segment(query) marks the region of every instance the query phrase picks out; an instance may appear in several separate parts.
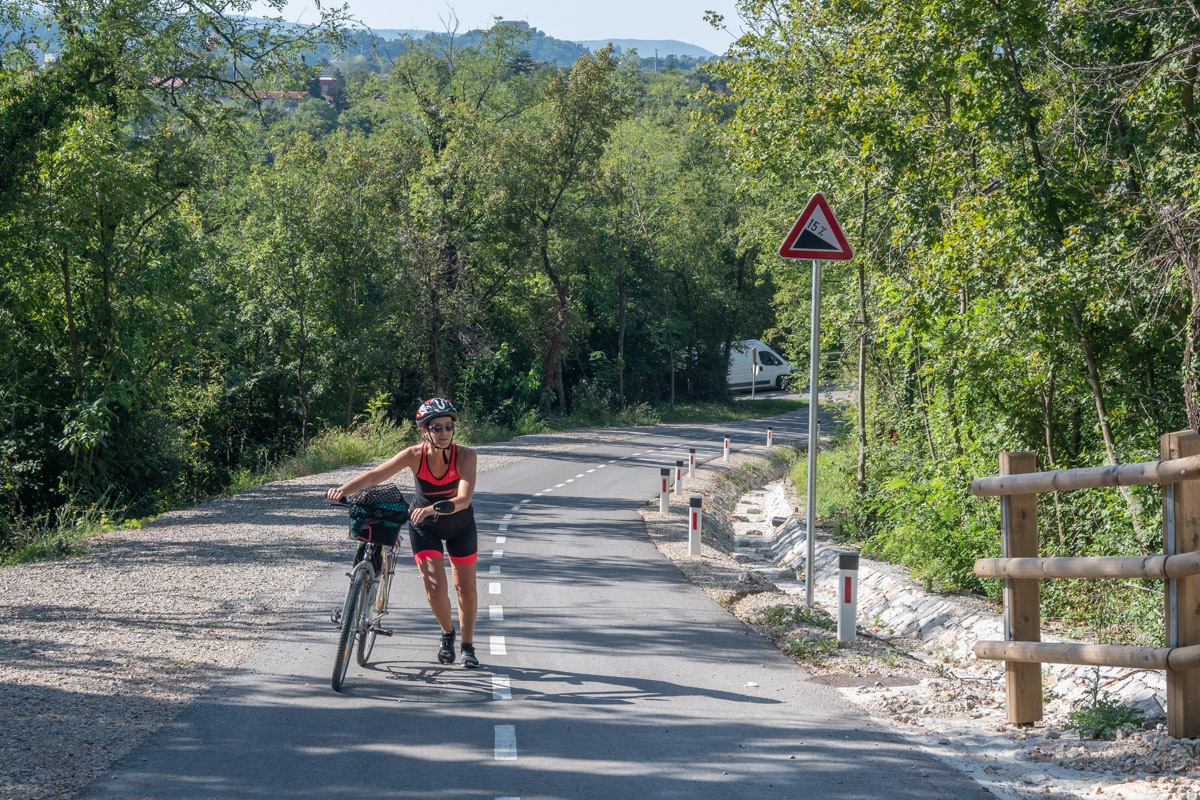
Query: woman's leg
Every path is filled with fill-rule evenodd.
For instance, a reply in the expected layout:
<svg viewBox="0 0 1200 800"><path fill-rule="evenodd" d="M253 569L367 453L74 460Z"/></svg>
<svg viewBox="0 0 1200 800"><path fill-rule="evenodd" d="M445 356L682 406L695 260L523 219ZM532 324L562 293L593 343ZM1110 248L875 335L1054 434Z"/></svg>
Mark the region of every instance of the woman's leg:
<svg viewBox="0 0 1200 800"><path fill-rule="evenodd" d="M476 580L476 563L453 563L452 567L454 584L458 599L458 612L461 634L461 641L465 643L473 643L473 636L477 614L478 602L478 594ZM449 607L447 602L447 618L449 615Z"/></svg>
<svg viewBox="0 0 1200 800"><path fill-rule="evenodd" d="M448 596L447 579L444 560L441 556L424 558L419 564L419 568L429 604L443 632L448 633L453 630L451 610L451 604ZM457 567L455 572L457 584Z"/></svg>

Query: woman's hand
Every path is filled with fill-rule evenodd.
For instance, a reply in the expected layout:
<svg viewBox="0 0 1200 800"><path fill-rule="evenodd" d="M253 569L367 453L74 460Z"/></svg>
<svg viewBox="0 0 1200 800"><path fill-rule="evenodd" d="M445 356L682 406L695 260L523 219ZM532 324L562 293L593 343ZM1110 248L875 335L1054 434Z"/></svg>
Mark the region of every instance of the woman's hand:
<svg viewBox="0 0 1200 800"><path fill-rule="evenodd" d="M409 512L409 518L410 522L417 523L430 516L434 516L433 505L428 506L411 508Z"/></svg>
<svg viewBox="0 0 1200 800"><path fill-rule="evenodd" d="M336 502L340 502L343 500L344 494L340 486L336 488L332 488L327 491L327 499Z"/></svg>

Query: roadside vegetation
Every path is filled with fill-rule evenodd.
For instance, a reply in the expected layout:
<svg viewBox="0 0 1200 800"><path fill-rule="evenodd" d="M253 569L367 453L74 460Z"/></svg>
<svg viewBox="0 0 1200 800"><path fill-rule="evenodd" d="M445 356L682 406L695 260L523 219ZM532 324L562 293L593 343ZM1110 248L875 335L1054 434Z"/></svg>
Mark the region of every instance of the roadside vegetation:
<svg viewBox="0 0 1200 800"><path fill-rule="evenodd" d="M1196 101L1200 22L1188 5L911 3L913 2L743 3L743 35L712 71L724 84L709 94L713 121L767 240L778 242L811 192L824 191L855 251L854 261L824 263L823 338L828 379L862 387L866 402L849 414L850 433L823 459L836 483L819 502L848 540L910 567L942 588L998 595L999 586L973 576L974 559L1000 555L998 500L973 498L968 487L973 477L997 474L1000 451L1036 451L1040 471L1157 460L1161 434L1200 426L1200 258L1200 106ZM1042 551L1045 556L1133 555L1162 552L1159 491L1141 487L1043 495L1038 499ZM1161 642L1161 585L1150 581L1044 582L1044 615L1128 641ZM758 261L775 265L777 328L788 353L802 352L808 338L810 263L781 263L764 245Z"/></svg>
<svg viewBox="0 0 1200 800"><path fill-rule="evenodd" d="M1200 426L1200 106L1197 102L1200 22L1187 5L742 2L741 35L717 63L647 71L643 60L602 48L564 67L530 58L527 29L504 25L463 38L438 37L355 58L342 9L310 28L245 21L249 0L234 0L224 17L158 0L108 4L14 0L0 13L0 449L0 551L47 532L151 515L262 480L380 454L408 437L403 424L421 399L446 394L462 409L477 442L571 425L714 419L727 413L725 371L732 341L763 337L803 370L809 337L810 265L779 260L778 245L812 191L824 191L857 256L824 265L823 380L862 388L863 404L849 412L847 437L823 458L840 480L823 503L845 537L948 589L997 594L970 570L975 558L999 554L998 503L969 495L971 478L996 473L999 451L1035 449L1041 470L1156 460L1161 433ZM1160 551L1159 492L1142 487L1047 496L1040 511L1044 555L1129 555ZM1044 588L1045 615L1127 640L1156 640L1162 623L1152 582L1050 582ZM364 442L355 431L381 414L397 427Z"/></svg>
<svg viewBox="0 0 1200 800"><path fill-rule="evenodd" d="M397 424L389 415L385 395L373 399L351 429L329 428L307 442L299 452L257 470L245 468L235 472L224 494L232 494L273 481L285 480L389 458L400 450L420 441L415 425L407 419ZM517 436L587 427L619 427L674 422L680 423L751 419L783 413L804 406L803 400L761 399L729 404L686 404L661 413L645 404L623 412L606 412L597 419L588 419L577 413L569 417L531 420L520 428L507 428L491 422L460 418L455 440L469 446L509 440ZM108 509L103 501L84 509L61 507L55 516L15 520L0 552L0 567L77 555L88 537L113 530L139 527L154 517L129 519L118 509ZM759 473L753 469L731 477L738 488L753 485ZM776 447L775 461L796 457L790 448Z"/></svg>
<svg viewBox="0 0 1200 800"><path fill-rule="evenodd" d="M408 421L422 399L443 394L462 410L466 439L481 442L567 427L714 419L726 414L725 370L731 341L762 336L773 318L771 276L754 265L733 175L710 128L693 124L704 105L694 95L712 79L681 59L655 64L603 48L562 66L530 56L532 29L516 25L384 44L350 33L344 9L331 10L313 27L245 19L248 0L226 4L226 15L157 0L112 4L16 0L0 9L0 353L0 551L22 550L34 540L61 542L58 530L82 531L156 514L267 480L382 457L413 437Z"/></svg>

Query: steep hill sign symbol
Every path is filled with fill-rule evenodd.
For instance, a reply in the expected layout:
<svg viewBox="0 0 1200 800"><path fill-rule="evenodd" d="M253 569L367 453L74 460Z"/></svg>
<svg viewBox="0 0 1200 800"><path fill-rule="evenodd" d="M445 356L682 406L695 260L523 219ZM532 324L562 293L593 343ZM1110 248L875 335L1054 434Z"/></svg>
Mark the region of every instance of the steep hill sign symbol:
<svg viewBox="0 0 1200 800"><path fill-rule="evenodd" d="M822 193L816 192L809 201L781 245L779 253L782 258L825 260L850 260L854 254Z"/></svg>

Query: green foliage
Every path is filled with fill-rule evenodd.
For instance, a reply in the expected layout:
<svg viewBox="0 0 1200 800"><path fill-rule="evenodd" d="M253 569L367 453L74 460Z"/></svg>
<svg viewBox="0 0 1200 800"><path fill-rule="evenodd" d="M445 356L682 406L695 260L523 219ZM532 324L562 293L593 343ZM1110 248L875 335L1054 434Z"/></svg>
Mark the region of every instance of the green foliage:
<svg viewBox="0 0 1200 800"><path fill-rule="evenodd" d="M815 664L820 664L829 656L837 652L840 645L836 638L801 635L788 640L783 646L784 652L796 658L813 662Z"/></svg>
<svg viewBox="0 0 1200 800"><path fill-rule="evenodd" d="M792 627L799 625L809 625L825 630L836 630L837 624L827 614L819 610L800 605L795 606L775 605L761 609L760 615L763 623L771 627L775 636L782 636Z"/></svg>
<svg viewBox="0 0 1200 800"><path fill-rule="evenodd" d="M1088 702L1077 702L1068 716L1070 723L1079 730L1081 738L1092 738L1102 740L1113 740L1119 730L1137 730L1145 720L1145 713L1139 709L1115 702L1109 696L1103 696Z"/></svg>

